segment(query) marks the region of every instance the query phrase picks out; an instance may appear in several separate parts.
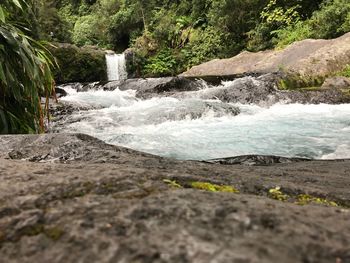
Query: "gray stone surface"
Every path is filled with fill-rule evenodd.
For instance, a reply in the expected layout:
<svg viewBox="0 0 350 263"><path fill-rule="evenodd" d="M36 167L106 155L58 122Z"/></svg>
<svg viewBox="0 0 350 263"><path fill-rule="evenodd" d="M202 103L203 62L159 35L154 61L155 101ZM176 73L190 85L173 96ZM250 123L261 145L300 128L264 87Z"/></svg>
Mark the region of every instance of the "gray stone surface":
<svg viewBox="0 0 350 263"><path fill-rule="evenodd" d="M338 38L330 40L318 40L308 39L294 43L282 50L269 50L256 53L247 52L245 51L234 57L226 59L216 59L200 65L191 68L180 76L189 77L227 76L250 74L262 74L281 71L306 77L313 77L326 76L333 72L341 70L350 63L350 32Z"/></svg>
<svg viewBox="0 0 350 263"><path fill-rule="evenodd" d="M109 145L86 135L45 135L0 136L0 262L138 262L260 262L308 263L350 262L350 214L348 208L350 204L350 160L277 163L267 166L224 165L168 159ZM302 206L294 204L293 198L283 202L268 198L268 191L279 185L284 193L293 196L304 193L334 201L340 206L335 207L313 204ZM193 188L192 181L234 186L241 193L208 192ZM177 189L174 182L183 186Z"/></svg>

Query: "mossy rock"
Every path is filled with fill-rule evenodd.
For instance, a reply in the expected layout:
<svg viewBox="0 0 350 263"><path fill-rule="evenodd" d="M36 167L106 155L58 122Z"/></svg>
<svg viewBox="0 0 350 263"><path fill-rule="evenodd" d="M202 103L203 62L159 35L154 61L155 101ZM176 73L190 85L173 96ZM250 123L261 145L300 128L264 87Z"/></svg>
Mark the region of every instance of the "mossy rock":
<svg viewBox="0 0 350 263"><path fill-rule="evenodd" d="M101 50L95 49L91 47L87 47L79 48L73 45L69 44L54 43L54 47L49 48L52 53L58 62L59 68L54 70L54 74L56 83L82 82L86 82L103 81L107 80L107 73L105 56L105 52Z"/></svg>

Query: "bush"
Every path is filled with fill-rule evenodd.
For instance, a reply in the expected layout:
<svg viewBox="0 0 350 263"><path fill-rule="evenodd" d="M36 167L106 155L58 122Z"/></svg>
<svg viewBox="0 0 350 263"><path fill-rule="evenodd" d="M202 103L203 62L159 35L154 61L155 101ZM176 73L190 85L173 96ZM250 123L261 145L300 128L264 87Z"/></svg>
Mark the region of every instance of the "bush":
<svg viewBox="0 0 350 263"><path fill-rule="evenodd" d="M169 49L166 49L162 50L156 55L148 59L145 64L144 69L144 75L149 76L147 77L154 76L162 76L175 75L176 73L176 67L177 63L176 59L173 55Z"/></svg>
<svg viewBox="0 0 350 263"><path fill-rule="evenodd" d="M310 37L317 38L324 38L328 39L337 37L349 31L350 29L350 2L347 0L330 0L325 2L321 5L321 9L315 12L314 13L309 21L305 22L308 23L312 32Z"/></svg>

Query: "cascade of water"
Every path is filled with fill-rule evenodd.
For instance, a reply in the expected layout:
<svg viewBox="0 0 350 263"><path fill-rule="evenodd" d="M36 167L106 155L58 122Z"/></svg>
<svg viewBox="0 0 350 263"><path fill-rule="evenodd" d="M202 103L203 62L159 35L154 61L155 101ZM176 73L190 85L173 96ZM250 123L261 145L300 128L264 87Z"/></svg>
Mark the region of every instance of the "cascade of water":
<svg viewBox="0 0 350 263"><path fill-rule="evenodd" d="M60 100L73 104L82 105L89 109L74 113L70 115L60 123L56 131L78 133L86 133L112 144L119 145L154 154L182 159L201 160L250 154L277 155L289 157L301 157L331 159L350 158L350 104L331 105L321 104L316 105L288 104L275 104L269 107L264 107L252 104L233 104L211 99L214 91L235 85L245 79L241 79L215 87L207 87L178 98L172 97L156 97L149 99L139 99L135 90L128 90L122 91L118 89L113 91L93 90L86 92L77 92L73 89L64 88L68 94ZM246 81L253 81L249 76ZM238 115L237 106L241 110Z"/></svg>
<svg viewBox="0 0 350 263"><path fill-rule="evenodd" d="M107 72L109 81L120 80L128 79L127 78L126 65L125 56L124 54L106 54Z"/></svg>

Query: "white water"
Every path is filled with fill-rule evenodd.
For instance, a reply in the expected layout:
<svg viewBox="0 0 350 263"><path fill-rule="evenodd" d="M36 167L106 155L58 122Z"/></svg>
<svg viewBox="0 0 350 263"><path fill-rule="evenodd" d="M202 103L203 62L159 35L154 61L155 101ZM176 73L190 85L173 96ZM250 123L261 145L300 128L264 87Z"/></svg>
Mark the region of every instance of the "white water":
<svg viewBox="0 0 350 263"><path fill-rule="evenodd" d="M92 91L84 93L77 93L72 90L68 90L69 94L64 100L80 104L104 107L98 110L83 111L70 116L61 132L78 132L87 133L109 143L123 146L163 156L174 157L180 159L195 159L199 160L250 154L276 155L290 157L303 157L323 159L350 158L350 104L336 105L311 105L291 104L287 105L279 104L269 107L261 107L254 105L237 105L241 110L241 114L234 116L231 110L232 105L217 101L203 100L192 95L187 99L165 98L155 98L148 100L136 100L134 91ZM205 90L198 93L203 94Z"/></svg>
<svg viewBox="0 0 350 263"><path fill-rule="evenodd" d="M110 81L119 80L123 80L127 78L125 55L123 54L106 54L107 72L109 82Z"/></svg>

